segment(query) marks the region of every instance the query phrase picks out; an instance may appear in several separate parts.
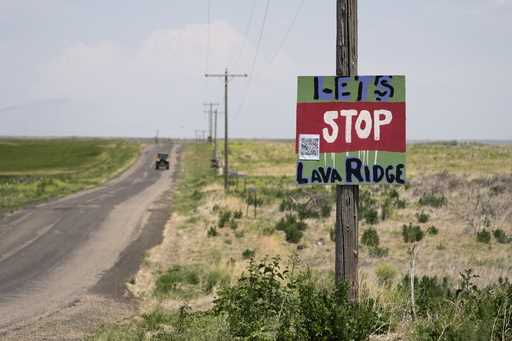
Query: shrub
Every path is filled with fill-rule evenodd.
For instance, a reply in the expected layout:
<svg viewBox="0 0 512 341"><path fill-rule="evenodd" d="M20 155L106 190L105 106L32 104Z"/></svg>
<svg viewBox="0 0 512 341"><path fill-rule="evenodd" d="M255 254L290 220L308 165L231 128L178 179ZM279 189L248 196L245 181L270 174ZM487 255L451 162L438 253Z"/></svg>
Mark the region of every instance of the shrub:
<svg viewBox="0 0 512 341"><path fill-rule="evenodd" d="M371 247L378 247L379 245L379 238L378 233L376 229L372 227L370 227L364 231L361 239L361 243L366 246Z"/></svg>
<svg viewBox="0 0 512 341"><path fill-rule="evenodd" d="M430 215L422 210L421 212L417 213L416 214L417 221L420 223L425 223L429 221Z"/></svg>
<svg viewBox="0 0 512 341"><path fill-rule="evenodd" d="M242 252L242 256L245 260L246 259L252 258L255 254L255 251L251 249L246 249Z"/></svg>
<svg viewBox="0 0 512 341"><path fill-rule="evenodd" d="M213 226L212 226L208 229L207 234L207 236L210 237L214 237L218 235L217 229Z"/></svg>
<svg viewBox="0 0 512 341"><path fill-rule="evenodd" d="M502 244L506 244L511 242L511 238L507 236L505 232L501 229L497 229L493 231L493 235L497 242Z"/></svg>
<svg viewBox="0 0 512 341"><path fill-rule="evenodd" d="M223 210L219 212L218 226L219 228L223 228L231 219L232 215L232 212L229 210Z"/></svg>
<svg viewBox="0 0 512 341"><path fill-rule="evenodd" d="M323 218L327 218L331 215L332 207L331 205L327 204L323 204L320 209L320 214Z"/></svg>
<svg viewBox="0 0 512 341"><path fill-rule="evenodd" d="M428 206L432 207L437 208L441 207L447 204L447 200L445 196L442 194L437 195L433 193L429 194L425 194L419 199L418 203L422 206Z"/></svg>
<svg viewBox="0 0 512 341"><path fill-rule="evenodd" d="M302 221L297 219L294 215L288 214L283 218L277 223L275 229L285 232L286 240L291 243L298 243L301 239L303 235L303 231L306 229L307 225Z"/></svg>
<svg viewBox="0 0 512 341"><path fill-rule="evenodd" d="M439 279L435 277L424 276L420 279L414 276L415 297L416 309L417 315L423 317L428 316L429 312L442 310L448 299L454 298L455 292L451 287L446 277ZM404 293L407 298L410 294L410 275L405 275L402 279L401 283L398 286L398 290Z"/></svg>
<svg viewBox="0 0 512 341"><path fill-rule="evenodd" d="M229 226L232 230L236 230L238 227L238 222L237 224L236 220L231 220L229 224Z"/></svg>
<svg viewBox="0 0 512 341"><path fill-rule="evenodd" d="M363 214L363 217L368 224L374 224L378 223L378 213L376 209L370 208L371 209L367 209Z"/></svg>
<svg viewBox="0 0 512 341"><path fill-rule="evenodd" d="M405 243L410 243L417 242L422 240L424 236L424 233L419 225L412 225L412 223L407 224L409 225L403 225L402 228L402 236Z"/></svg>
<svg viewBox="0 0 512 341"><path fill-rule="evenodd" d="M229 277L224 273L218 270L215 270L208 273L204 282L204 291L208 294L212 292L214 288L218 285L226 285L229 281Z"/></svg>
<svg viewBox="0 0 512 341"><path fill-rule="evenodd" d="M437 235L439 231L438 230L435 226L431 225L433 226L428 227L426 231L427 234L430 235Z"/></svg>
<svg viewBox="0 0 512 341"><path fill-rule="evenodd" d="M233 215L233 219L241 219L243 215L242 210L238 210L234 212Z"/></svg>
<svg viewBox="0 0 512 341"><path fill-rule="evenodd" d="M477 233L476 238L478 242L483 243L489 244L491 240L491 236L490 232L485 229L483 229L483 230Z"/></svg>
<svg viewBox="0 0 512 341"><path fill-rule="evenodd" d="M217 315L225 316L232 336L238 339L265 340L367 340L370 335L384 332L389 323L389 319L378 304L374 300L361 298L358 303L348 303L347 298L347 285L323 288L313 279L310 271L304 271L294 274L287 269L281 270L278 257L271 260L266 259L257 265L252 259L246 273L242 274L236 285L221 289L214 303L214 310Z"/></svg>
<svg viewBox="0 0 512 341"><path fill-rule="evenodd" d="M398 272L396 268L390 264L388 263L382 263L377 266L377 267L375 271L376 277L377 275L377 280L380 285L383 285L389 287L392 283Z"/></svg>

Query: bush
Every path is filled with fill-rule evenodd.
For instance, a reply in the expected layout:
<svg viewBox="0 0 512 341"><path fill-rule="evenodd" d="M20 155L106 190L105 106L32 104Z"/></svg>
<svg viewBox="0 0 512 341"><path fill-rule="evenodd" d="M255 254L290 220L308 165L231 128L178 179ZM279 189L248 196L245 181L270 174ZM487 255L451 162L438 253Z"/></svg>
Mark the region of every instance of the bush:
<svg viewBox="0 0 512 341"><path fill-rule="evenodd" d="M327 218L330 217L332 209L332 206L328 204L323 204L320 209L320 214L323 218Z"/></svg>
<svg viewBox="0 0 512 341"><path fill-rule="evenodd" d="M208 229L207 234L207 236L210 237L214 237L218 235L217 229L213 226L212 226Z"/></svg>
<svg viewBox="0 0 512 341"><path fill-rule="evenodd" d="M364 231L361 239L361 243L366 246L370 247L378 247L379 245L379 238L378 233L376 229L372 227L370 227Z"/></svg>
<svg viewBox="0 0 512 341"><path fill-rule="evenodd" d="M422 240L424 236L424 232L422 230L420 226L409 223L408 225L403 225L402 228L402 236L405 243L410 243L417 242Z"/></svg>
<svg viewBox="0 0 512 341"><path fill-rule="evenodd" d="M367 209L363 214L363 217L368 224L374 224L378 223L378 213L376 209L370 208L371 209Z"/></svg>
<svg viewBox="0 0 512 341"><path fill-rule="evenodd" d="M242 254L242 256L244 259L248 259L252 258L255 254L255 251L251 249L245 249Z"/></svg>
<svg viewBox="0 0 512 341"><path fill-rule="evenodd" d="M425 223L429 221L430 215L427 213L423 211L422 211L418 213L417 212L416 217L419 223Z"/></svg>
<svg viewBox="0 0 512 341"><path fill-rule="evenodd" d="M483 243L489 244L491 240L491 236L490 232L485 229L483 229L483 230L477 233L476 238L478 242Z"/></svg>
<svg viewBox="0 0 512 341"><path fill-rule="evenodd" d="M230 221L232 216L232 212L229 210L222 210L219 212L218 227L221 228L222 228Z"/></svg>
<svg viewBox="0 0 512 341"><path fill-rule="evenodd" d="M233 219L241 219L243 215L242 211L240 210L238 210L234 212L233 215Z"/></svg>
<svg viewBox="0 0 512 341"><path fill-rule="evenodd" d="M294 215L288 214L283 218L277 223L275 228L280 231L285 232L286 240L291 243L297 243L302 239L303 233L307 226L304 221L298 220Z"/></svg>
<svg viewBox="0 0 512 341"><path fill-rule="evenodd" d="M506 244L511 242L511 238L507 236L505 232L501 229L497 229L493 231L493 235L497 242L502 244Z"/></svg>
<svg viewBox="0 0 512 341"><path fill-rule="evenodd" d="M437 208L441 207L447 204L447 200L445 196L442 194L437 195L433 193L429 194L425 194L419 199L418 203L422 206L428 206L432 207Z"/></svg>
<svg viewBox="0 0 512 341"><path fill-rule="evenodd" d="M294 274L287 269L281 270L278 257L271 260L266 259L258 264L251 260L247 273L242 274L236 285L221 289L215 302L214 310L217 315L226 317L231 335L235 338L257 340L367 340L370 335L384 332L389 323L389 319L381 308L374 300L361 298L358 303L351 304L347 300L347 288L345 284L338 287L322 287L313 279L310 271L305 271Z"/></svg>
<svg viewBox="0 0 512 341"><path fill-rule="evenodd" d="M238 228L238 224L235 220L231 220L229 224L229 226L232 230L236 230Z"/></svg>
<svg viewBox="0 0 512 341"><path fill-rule="evenodd" d="M377 266L377 267L375 271L379 285L383 285L387 287L390 287L392 283L398 272L397 269L390 264L388 263L382 263Z"/></svg>
<svg viewBox="0 0 512 341"><path fill-rule="evenodd" d="M430 235L437 235L439 231L438 230L435 226L431 225L433 226L428 227L426 231L427 234Z"/></svg>

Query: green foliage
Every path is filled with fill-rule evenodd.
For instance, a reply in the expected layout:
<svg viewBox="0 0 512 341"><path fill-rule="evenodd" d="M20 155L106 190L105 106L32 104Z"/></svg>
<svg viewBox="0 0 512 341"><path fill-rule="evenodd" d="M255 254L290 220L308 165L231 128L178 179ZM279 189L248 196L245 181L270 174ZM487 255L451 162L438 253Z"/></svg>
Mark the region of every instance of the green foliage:
<svg viewBox="0 0 512 341"><path fill-rule="evenodd" d="M287 269L281 270L278 258L271 260L266 259L259 263L251 261L247 272L242 275L235 286L223 288L215 302L214 310L218 316L225 316L232 336L239 338L259 340L367 340L369 335L383 330L388 324L388 318L374 300L362 298L358 304L347 303L347 286L323 288L312 278L311 272L306 271L295 274Z"/></svg>
<svg viewBox="0 0 512 341"><path fill-rule="evenodd" d="M275 229L281 231L285 232L286 240L291 243L298 243L301 239L303 235L303 231L308 227L305 222L297 219L294 215L290 214L286 214L286 216L280 219L278 223L276 224Z"/></svg>
<svg viewBox="0 0 512 341"><path fill-rule="evenodd" d="M232 212L229 210L221 210L220 212L219 210L218 224L217 224L219 228L222 228L226 226L230 221L232 217Z"/></svg>
<svg viewBox="0 0 512 341"><path fill-rule="evenodd" d="M210 237L216 237L218 235L217 228L216 230L215 226L210 226L207 232L207 236Z"/></svg>
<svg viewBox="0 0 512 341"><path fill-rule="evenodd" d="M233 219L241 219L243 215L242 210L238 210L234 212L233 213Z"/></svg>
<svg viewBox="0 0 512 341"><path fill-rule="evenodd" d="M377 224L379 220L378 218L378 214L377 210L372 208L367 208L362 215L363 219L365 219L366 223L371 224Z"/></svg>
<svg viewBox="0 0 512 341"><path fill-rule="evenodd" d="M416 323L414 333L415 340L480 341L480 340L499 341L512 340L512 286L508 280L499 280L496 284L480 289L472 282L475 277L470 270L466 270L462 275L457 291L442 282L423 286L429 288L428 300L424 300L425 290L419 295L421 311L423 318Z"/></svg>
<svg viewBox="0 0 512 341"><path fill-rule="evenodd" d="M441 207L447 204L447 199L443 194L439 194L432 193L428 194L423 194L423 195L418 201L418 203L422 206L428 206L432 207L437 208Z"/></svg>
<svg viewBox="0 0 512 341"><path fill-rule="evenodd" d="M245 259L249 259L253 257L254 257L255 253L255 251L251 249L248 248L243 251L242 256Z"/></svg>
<svg viewBox="0 0 512 341"><path fill-rule="evenodd" d="M439 231L433 224L432 226L428 227L426 231L427 234L430 235L437 235Z"/></svg>
<svg viewBox="0 0 512 341"><path fill-rule="evenodd" d="M238 224L236 220L234 220L234 219L230 221L229 226L232 230L236 230L238 228Z"/></svg>
<svg viewBox="0 0 512 341"><path fill-rule="evenodd" d="M361 243L366 246L371 247L378 247L379 245L379 238L378 233L376 229L372 227L370 227L364 231L361 239Z"/></svg>
<svg viewBox="0 0 512 341"><path fill-rule="evenodd" d="M379 285L383 285L387 287L390 287L392 283L398 272L396 268L390 264L388 263L381 263L376 267L375 274L376 274Z"/></svg>
<svg viewBox="0 0 512 341"><path fill-rule="evenodd" d="M493 231L493 235L497 242L501 244L506 244L511 242L512 240L512 238L508 236L507 235L502 229L497 229Z"/></svg>
<svg viewBox="0 0 512 341"><path fill-rule="evenodd" d="M422 210L421 212L417 213L416 214L417 221L420 223L425 223L429 221L430 215L424 211Z"/></svg>
<svg viewBox="0 0 512 341"><path fill-rule="evenodd" d="M484 229L481 231L477 232L476 238L478 242L482 243L489 244L491 240L491 236L490 232L485 229Z"/></svg>
<svg viewBox="0 0 512 341"><path fill-rule="evenodd" d="M181 285L195 285L199 284L200 280L199 273L197 269L191 266L174 265L158 278L156 282L156 286L155 293L159 295L165 295L171 292L175 292L179 289Z"/></svg>
<svg viewBox="0 0 512 341"><path fill-rule="evenodd" d="M409 243L418 242L422 240L424 236L424 233L420 226L411 224L410 222L408 225L403 225L402 228L402 234L403 240L405 243Z"/></svg>

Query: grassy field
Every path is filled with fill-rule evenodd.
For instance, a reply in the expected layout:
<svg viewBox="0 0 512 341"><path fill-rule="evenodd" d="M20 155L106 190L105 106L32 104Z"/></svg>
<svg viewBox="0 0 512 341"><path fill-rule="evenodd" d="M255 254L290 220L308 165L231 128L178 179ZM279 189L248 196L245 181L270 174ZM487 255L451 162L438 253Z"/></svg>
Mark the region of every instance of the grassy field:
<svg viewBox="0 0 512 341"><path fill-rule="evenodd" d="M113 177L128 168L131 163L136 159L140 146L134 143L117 140L50 139L44 140L12 139L10 140L0 140L0 210L14 209L28 203L39 201L68 194L97 185Z"/></svg>
<svg viewBox="0 0 512 341"><path fill-rule="evenodd" d="M130 290L141 299L141 315L134 323L102 329L93 339L104 340L137 339L160 334L175 340L234 339L233 323L229 323L229 314L209 314L211 308L220 309L214 298L224 295L221 288L235 286L241 291L240 275L247 270L249 259L263 260L265 256L279 256L284 264L291 260L299 269L309 269L315 288L332 288L334 264L333 228L334 224L334 193L331 187L313 187L297 188L294 182L295 155L292 142L235 141L230 147L232 168L246 176L231 180L231 191L224 193L222 179L209 168L210 146L203 144L187 144L183 157L174 202L174 212L166 227L163 244L149 251L142 269L129 285ZM359 274L362 300L368 297L376 300L385 312L388 323L384 340L473 340L488 339L487 322L474 322L464 310L471 305L459 297L443 296L450 289L462 285L460 274L469 269L479 277L467 276L469 282L481 288L495 285L500 278L512 278L512 209L509 204L512 200L512 146L488 146L473 144L423 144L410 146L407 153L409 184L401 187L379 186L361 186ZM404 242L402 231L404 225L418 227L422 232L423 239L416 243L416 276L429 276L424 282L419 282L420 318L412 322L409 301L403 284L409 269L411 244ZM273 331L253 339L275 339L279 328L272 324L266 326ZM505 315L505 324L501 334L495 333L493 337L508 337L507 324L512 328L512 316ZM431 296L443 301L434 307L427 304ZM460 328L466 328L470 336L460 338ZM500 311L512 308L511 304L501 303ZM454 329L453 339L442 333ZM491 302L492 298L486 297L478 300ZM435 284L446 278L447 284ZM380 326L374 333L383 333ZM240 297L250 296L249 290ZM488 321L479 315L480 321Z"/></svg>

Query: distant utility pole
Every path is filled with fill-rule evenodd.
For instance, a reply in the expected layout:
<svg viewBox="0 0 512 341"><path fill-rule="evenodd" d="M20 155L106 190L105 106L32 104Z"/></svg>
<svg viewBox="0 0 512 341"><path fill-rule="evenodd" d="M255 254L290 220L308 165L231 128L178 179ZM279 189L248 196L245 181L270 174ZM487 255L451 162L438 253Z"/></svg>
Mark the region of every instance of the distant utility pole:
<svg viewBox="0 0 512 341"><path fill-rule="evenodd" d="M345 281L349 286L348 300L356 303L358 294L358 219L359 197L359 185L336 185L336 211L335 234L335 279L337 284ZM336 51L336 74L339 76L357 76L358 51L357 0L337 0L337 28Z"/></svg>
<svg viewBox="0 0 512 341"><path fill-rule="evenodd" d="M217 150L217 125L218 111L216 108L214 111L214 138L213 136L214 146L213 159L216 165L218 165ZM218 166L215 167L218 168Z"/></svg>
<svg viewBox="0 0 512 341"><path fill-rule="evenodd" d="M228 188L228 169L229 171L228 164L228 84L230 78L239 77L247 77L247 74L232 74L228 73L227 67L224 74L205 74L205 77L224 77L225 96L224 101L225 106L224 107L225 122L224 153L224 186L225 192Z"/></svg>
<svg viewBox="0 0 512 341"><path fill-rule="evenodd" d="M210 108L204 112L208 114L209 130L208 141L211 142L212 142L213 132L213 127L212 129L213 122L212 124L213 114L213 107L219 105L218 103L211 102L207 102L203 103L204 106L208 106Z"/></svg>

